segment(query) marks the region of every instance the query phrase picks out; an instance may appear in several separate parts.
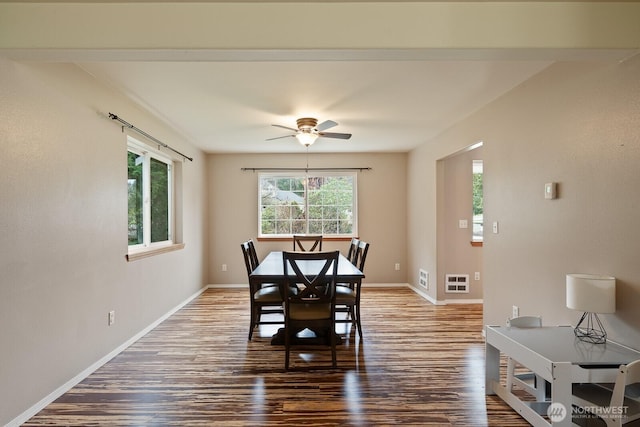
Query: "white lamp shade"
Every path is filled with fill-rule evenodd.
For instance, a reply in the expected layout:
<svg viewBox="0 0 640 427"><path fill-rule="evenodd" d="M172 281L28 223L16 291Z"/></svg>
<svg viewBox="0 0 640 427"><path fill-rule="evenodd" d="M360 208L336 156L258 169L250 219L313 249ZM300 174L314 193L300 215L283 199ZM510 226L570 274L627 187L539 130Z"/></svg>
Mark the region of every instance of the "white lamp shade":
<svg viewBox="0 0 640 427"><path fill-rule="evenodd" d="M566 279L566 304L568 308L580 311L594 313L614 313L616 308L615 301L615 287L616 281L615 277L584 274L567 274Z"/></svg>
<svg viewBox="0 0 640 427"><path fill-rule="evenodd" d="M296 134L296 137L301 144L308 147L309 146L313 144L318 137L318 133L308 132L300 132Z"/></svg>

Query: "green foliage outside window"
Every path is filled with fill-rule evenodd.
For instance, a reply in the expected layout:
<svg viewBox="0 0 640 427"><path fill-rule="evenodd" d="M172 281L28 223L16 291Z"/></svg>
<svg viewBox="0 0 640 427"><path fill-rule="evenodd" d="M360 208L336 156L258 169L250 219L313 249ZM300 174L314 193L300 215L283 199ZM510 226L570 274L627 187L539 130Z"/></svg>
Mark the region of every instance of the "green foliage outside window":
<svg viewBox="0 0 640 427"><path fill-rule="evenodd" d="M473 173L473 215L483 215L483 173Z"/></svg>
<svg viewBox="0 0 640 427"><path fill-rule="evenodd" d="M260 178L261 214L261 235L315 234L334 235L349 235L353 233L354 187L354 176L314 176L278 177L266 176Z"/></svg>
<svg viewBox="0 0 640 427"><path fill-rule="evenodd" d="M157 242L169 240L169 193L168 188L169 170L169 166L165 163L152 158L150 162L151 187L150 188L151 212L151 242Z"/></svg>
<svg viewBox="0 0 640 427"><path fill-rule="evenodd" d="M129 151L128 154L128 244L132 245L143 244L143 174L141 156Z"/></svg>
<svg viewBox="0 0 640 427"><path fill-rule="evenodd" d="M473 201L472 200L473 207L473 223L472 240L477 241L483 241L483 207L484 203L483 198L483 164L482 160L473 160L473 182L472 189Z"/></svg>

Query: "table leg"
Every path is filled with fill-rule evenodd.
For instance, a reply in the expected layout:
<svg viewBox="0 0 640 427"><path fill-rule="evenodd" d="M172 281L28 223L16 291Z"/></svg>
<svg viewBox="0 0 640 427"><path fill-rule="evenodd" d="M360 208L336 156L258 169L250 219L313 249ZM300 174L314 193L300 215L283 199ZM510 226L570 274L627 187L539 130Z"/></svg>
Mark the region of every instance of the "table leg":
<svg viewBox="0 0 640 427"><path fill-rule="evenodd" d="M296 335L307 328L299 329L292 333L291 338L291 344L298 345L330 345L330 338L325 331L318 331L310 329L312 336L300 337ZM285 345L285 328L279 328L276 334L273 335L271 341L271 345ZM334 331L333 333L335 337L337 346L338 345L342 344L342 338Z"/></svg>
<svg viewBox="0 0 640 427"><path fill-rule="evenodd" d="M551 385L551 404L547 414L551 421L551 425L561 427L572 426L572 395L571 364L567 362L563 363L553 363L553 377Z"/></svg>
<svg viewBox="0 0 640 427"><path fill-rule="evenodd" d="M496 394L493 385L494 382L499 383L500 379L500 351L492 345L486 342L485 349L485 393L488 395L492 395Z"/></svg>

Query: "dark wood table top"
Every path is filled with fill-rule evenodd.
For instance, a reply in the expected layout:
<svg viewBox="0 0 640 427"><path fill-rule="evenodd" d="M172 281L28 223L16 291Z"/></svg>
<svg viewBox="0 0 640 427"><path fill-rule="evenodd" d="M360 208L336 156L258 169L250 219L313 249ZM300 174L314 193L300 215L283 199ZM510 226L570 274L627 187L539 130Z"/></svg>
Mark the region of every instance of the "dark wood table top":
<svg viewBox="0 0 640 427"><path fill-rule="evenodd" d="M276 283L284 281L284 271L282 251L272 251L267 256L250 275L251 279ZM359 281L366 276L344 256L340 253L338 264L338 273L336 279L339 282L348 282ZM323 261L316 262L314 261L304 261L300 263L305 274L312 274L321 268ZM289 275L293 276L295 275L292 271Z"/></svg>

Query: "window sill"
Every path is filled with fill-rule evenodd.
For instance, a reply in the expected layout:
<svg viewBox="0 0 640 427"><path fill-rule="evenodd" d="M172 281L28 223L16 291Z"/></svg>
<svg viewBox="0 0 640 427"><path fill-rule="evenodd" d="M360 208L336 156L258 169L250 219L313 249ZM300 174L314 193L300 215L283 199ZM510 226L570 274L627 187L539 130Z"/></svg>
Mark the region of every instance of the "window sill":
<svg viewBox="0 0 640 427"><path fill-rule="evenodd" d="M125 257L128 262L130 262L149 257L165 253L183 249L186 245L183 243L178 243L165 246L152 248L148 248L128 253Z"/></svg>
<svg viewBox="0 0 640 427"><path fill-rule="evenodd" d="M257 237L256 241L283 241L290 242L292 241L292 237ZM352 237L348 237L344 236L340 237L335 237L323 236L323 241L351 241Z"/></svg>
<svg viewBox="0 0 640 427"><path fill-rule="evenodd" d="M472 241L470 242L472 247L483 247L483 241Z"/></svg>

